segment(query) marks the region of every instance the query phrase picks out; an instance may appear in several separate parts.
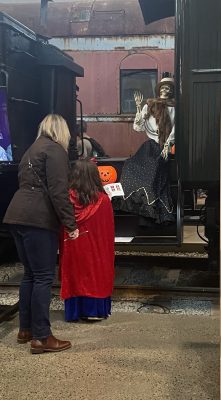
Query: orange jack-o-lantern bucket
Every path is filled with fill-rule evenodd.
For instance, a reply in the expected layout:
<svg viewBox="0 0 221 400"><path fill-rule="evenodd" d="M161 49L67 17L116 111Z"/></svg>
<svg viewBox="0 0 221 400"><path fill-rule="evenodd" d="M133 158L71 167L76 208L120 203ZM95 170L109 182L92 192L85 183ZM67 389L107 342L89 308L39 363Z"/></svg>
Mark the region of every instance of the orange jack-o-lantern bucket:
<svg viewBox="0 0 221 400"><path fill-rule="evenodd" d="M174 156L175 152L175 146L174 143L171 149L171 154L173 154Z"/></svg>
<svg viewBox="0 0 221 400"><path fill-rule="evenodd" d="M99 174L103 185L114 183L116 182L117 178L117 172L115 168L111 166L98 166Z"/></svg>

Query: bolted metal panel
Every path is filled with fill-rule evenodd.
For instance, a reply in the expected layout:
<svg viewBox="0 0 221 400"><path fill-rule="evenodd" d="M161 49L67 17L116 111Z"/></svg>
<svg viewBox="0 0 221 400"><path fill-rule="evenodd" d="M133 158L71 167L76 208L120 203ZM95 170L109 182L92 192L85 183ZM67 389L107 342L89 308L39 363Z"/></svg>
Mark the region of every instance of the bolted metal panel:
<svg viewBox="0 0 221 400"><path fill-rule="evenodd" d="M177 29L176 52L176 71L177 89L176 98L177 102L176 113L176 152L179 165L181 180L185 183L203 187L219 183L219 153L220 131L221 89L221 27L220 22L221 8L221 4L220 0L213 0L209 2L206 0L177 0Z"/></svg>

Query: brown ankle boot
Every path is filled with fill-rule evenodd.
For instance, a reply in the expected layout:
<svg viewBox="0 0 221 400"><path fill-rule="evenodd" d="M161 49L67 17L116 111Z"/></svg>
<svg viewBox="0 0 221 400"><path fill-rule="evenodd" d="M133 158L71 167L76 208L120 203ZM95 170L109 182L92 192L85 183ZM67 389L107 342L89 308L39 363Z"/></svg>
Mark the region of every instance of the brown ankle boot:
<svg viewBox="0 0 221 400"><path fill-rule="evenodd" d="M27 330L19 330L17 337L17 341L19 344L23 344L27 343L27 342L32 340L32 335L31 331Z"/></svg>
<svg viewBox="0 0 221 400"><path fill-rule="evenodd" d="M65 350L71 348L71 343L68 341L63 341L56 338L52 335L51 334L48 338L39 340L34 338L31 342L31 348L30 350L32 354L40 354L44 352L57 352Z"/></svg>

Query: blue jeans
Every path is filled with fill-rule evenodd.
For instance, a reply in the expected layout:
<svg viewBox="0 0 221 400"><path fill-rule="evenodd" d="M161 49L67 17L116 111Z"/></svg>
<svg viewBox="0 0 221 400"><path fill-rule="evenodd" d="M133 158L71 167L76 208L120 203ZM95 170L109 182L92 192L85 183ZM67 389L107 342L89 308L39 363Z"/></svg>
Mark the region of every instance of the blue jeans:
<svg viewBox="0 0 221 400"><path fill-rule="evenodd" d="M24 266L24 275L20 286L19 297L19 308L20 330L32 330L33 339L39 339L46 338L51 335L49 316L49 310L51 298L51 289L55 273L58 244L58 233L44 229L18 225L11 225L11 232L14 238L19 257Z"/></svg>

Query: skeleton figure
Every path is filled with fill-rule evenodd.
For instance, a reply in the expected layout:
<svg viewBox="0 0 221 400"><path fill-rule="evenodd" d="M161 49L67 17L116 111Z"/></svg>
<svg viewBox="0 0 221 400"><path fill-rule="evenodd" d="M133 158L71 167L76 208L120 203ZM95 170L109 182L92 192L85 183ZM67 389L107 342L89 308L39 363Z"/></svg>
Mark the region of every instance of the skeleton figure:
<svg viewBox="0 0 221 400"><path fill-rule="evenodd" d="M134 122L133 127L135 131L140 132L145 131L148 137L161 145L162 150L161 154L164 159L167 159L170 148L174 143L174 120L175 116L174 87L174 82L172 78L163 78L158 84L156 88L157 95L157 99L149 99L142 109L143 95L138 91L134 91L134 97L137 109L137 111Z"/></svg>
<svg viewBox="0 0 221 400"><path fill-rule="evenodd" d="M156 90L157 94L157 98L147 100L147 104L142 108L143 95L139 92L134 93L137 111L133 126L136 131L141 132L145 131L149 139L144 142L133 156L127 159L124 163L120 179L124 192L124 198L114 202L114 209L139 215L140 216L139 223L143 226L148 226L152 224L169 224L174 222L172 198L170 192L170 187L167 158L170 145L174 142L174 101L173 97L174 91L174 86L172 78L164 78L158 84Z"/></svg>

